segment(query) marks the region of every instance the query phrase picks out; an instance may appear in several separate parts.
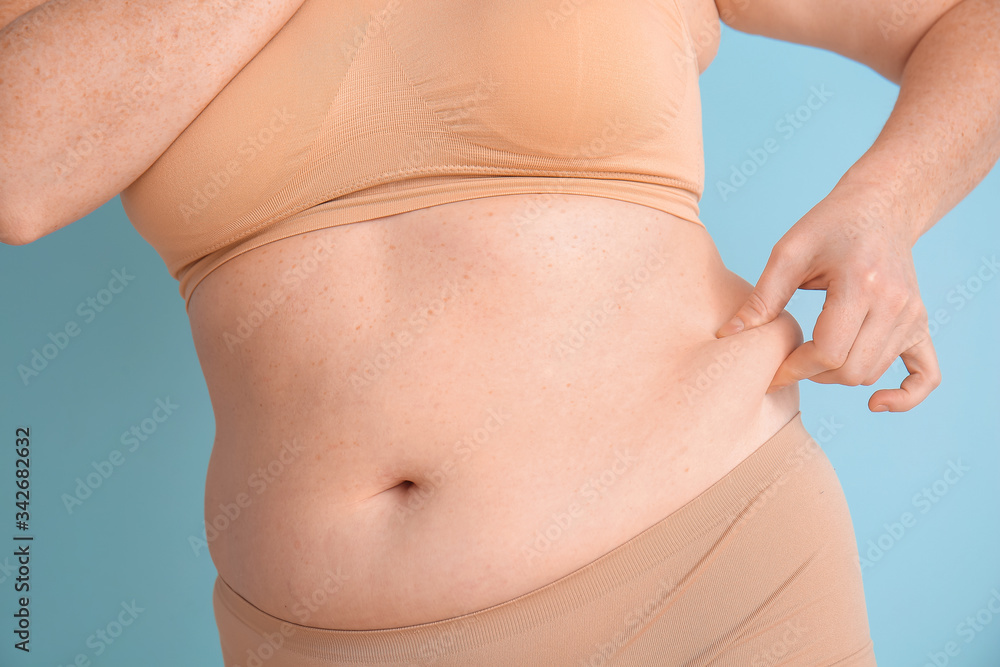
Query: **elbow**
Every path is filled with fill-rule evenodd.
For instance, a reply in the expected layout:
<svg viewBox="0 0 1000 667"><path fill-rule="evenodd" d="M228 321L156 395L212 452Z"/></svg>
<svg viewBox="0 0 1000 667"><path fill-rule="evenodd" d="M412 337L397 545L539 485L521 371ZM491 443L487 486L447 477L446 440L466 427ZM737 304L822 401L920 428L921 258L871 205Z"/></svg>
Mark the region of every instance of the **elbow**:
<svg viewBox="0 0 1000 667"><path fill-rule="evenodd" d="M39 239L41 235L30 233L26 233L21 229L12 229L8 227L4 223L0 223L0 244L15 246L26 245Z"/></svg>
<svg viewBox="0 0 1000 667"><path fill-rule="evenodd" d="M913 29L903 34L881 69L877 70L883 76L897 85L901 85L908 65L913 57L914 53L930 34L937 34L936 28L940 25L947 24L956 16L961 16L964 11L977 11L968 0L948 0L938 10L919 16L920 20L914 21ZM952 30L953 26L949 25L945 30Z"/></svg>
<svg viewBox="0 0 1000 667"><path fill-rule="evenodd" d="M8 202L0 202L0 243L7 245L24 245L34 242L44 235L38 232L39 226L33 223L33 218L21 207L10 206Z"/></svg>

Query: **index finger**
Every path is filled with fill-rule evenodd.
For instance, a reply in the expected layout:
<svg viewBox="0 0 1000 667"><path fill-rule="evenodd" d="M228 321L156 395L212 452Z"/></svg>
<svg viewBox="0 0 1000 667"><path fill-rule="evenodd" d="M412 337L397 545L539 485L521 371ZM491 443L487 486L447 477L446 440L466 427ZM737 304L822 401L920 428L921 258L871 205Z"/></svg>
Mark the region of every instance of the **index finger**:
<svg viewBox="0 0 1000 667"><path fill-rule="evenodd" d="M809 264L805 254L789 251L786 243L779 242L774 247L762 273L752 291L733 317L716 332L716 337L723 337L764 325L774 320L780 314L800 285L804 282Z"/></svg>

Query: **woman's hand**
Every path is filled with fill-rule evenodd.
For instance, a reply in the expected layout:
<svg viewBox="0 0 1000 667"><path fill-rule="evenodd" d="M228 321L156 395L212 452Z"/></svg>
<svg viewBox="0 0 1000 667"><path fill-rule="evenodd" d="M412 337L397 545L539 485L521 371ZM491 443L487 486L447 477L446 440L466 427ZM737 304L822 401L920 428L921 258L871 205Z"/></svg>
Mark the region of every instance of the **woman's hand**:
<svg viewBox="0 0 1000 667"><path fill-rule="evenodd" d="M847 194L835 190L792 227L774 247L767 264L752 294L732 319L717 332L719 338L768 323L780 313L797 288L827 290L826 301L814 327L814 338L795 349L782 363L771 382L769 392L803 379L852 386L876 383L897 357L901 357L909 373L898 389L877 390L868 401L871 411L907 411L922 401L940 382L940 370L929 332L927 314L919 293L912 255L913 232L904 225L860 213L864 193Z"/></svg>

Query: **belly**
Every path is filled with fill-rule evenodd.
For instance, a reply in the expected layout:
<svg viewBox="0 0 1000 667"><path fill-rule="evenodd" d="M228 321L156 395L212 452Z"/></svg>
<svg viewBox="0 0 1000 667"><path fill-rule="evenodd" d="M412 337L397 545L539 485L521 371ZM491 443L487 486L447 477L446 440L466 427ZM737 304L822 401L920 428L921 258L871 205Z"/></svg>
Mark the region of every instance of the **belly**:
<svg viewBox="0 0 1000 667"><path fill-rule="evenodd" d="M309 626L343 629L387 628L439 620L488 607L543 586L589 563L668 515L723 476L796 414L799 402L795 386L765 395L772 373L803 336L788 312L758 330L719 340L713 334L740 306L752 287L724 266L708 233L701 227L647 207L598 197L516 195L465 201L291 237L239 256L212 273L199 287L190 304L192 330L216 416L216 435L206 486L206 523L211 554L221 576L248 600L273 615ZM325 607L308 601L334 581L337 593ZM518 214L541 201L532 218Z"/></svg>

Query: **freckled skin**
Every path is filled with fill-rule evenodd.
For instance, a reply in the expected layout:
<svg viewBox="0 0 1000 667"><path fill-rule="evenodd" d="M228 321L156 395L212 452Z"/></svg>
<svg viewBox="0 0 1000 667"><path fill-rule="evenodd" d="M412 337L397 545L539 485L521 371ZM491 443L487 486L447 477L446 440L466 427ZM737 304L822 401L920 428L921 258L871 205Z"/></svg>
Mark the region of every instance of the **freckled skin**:
<svg viewBox="0 0 1000 667"><path fill-rule="evenodd" d="M640 206L570 195L525 229L511 228L510 214L524 198L488 198L297 236L243 254L207 278L192 301L191 326L218 424L206 492L206 520L250 490L252 502L210 544L219 572L254 604L281 617L340 565L352 577L332 605L311 615L311 625L354 629L421 623L480 609L542 586L607 552L675 509L729 470L795 413L795 387L764 395L774 369L803 336L787 313L760 328L718 341L712 333L750 294L750 285L724 269L705 231ZM219 3L49 3L4 39L2 85L9 89L0 139L8 169L0 180L4 242L27 243L79 219L113 196L149 167L302 3L274 0L215 23ZM902 84L892 115L869 150L838 183L833 227L848 259L874 235L916 239L957 203L995 165L1000 149L997 115L997 4L989 0L830 3L793 0L679 0L699 67L703 71L717 50L721 19L735 29L836 51ZM524 542L608 468L616 446L637 459L552 549L525 564ZM301 274L312 242L336 240L333 256L288 291L288 299L233 351L221 342L293 268ZM103 148L67 175L65 187L51 188L52 169L83 129L102 128ZM566 42L555 39L508 49L514 62L555 63ZM134 64L156 73L156 95L128 98L128 115L112 109L122 90L137 91ZM558 117L527 127L524 145L534 149L571 126ZM0 26L41 2L22 1L0 7ZM528 98L552 88L553 77L536 77L541 85L515 88ZM638 273L654 249L660 266L645 277ZM621 77L609 67L609 78L592 86L600 92ZM304 450L284 462L288 437ZM610 112L624 111L612 96L600 96ZM859 220L863 227L842 230L841 220ZM504 98L517 111L524 99ZM874 273L864 266L857 283Z"/></svg>
<svg viewBox="0 0 1000 667"><path fill-rule="evenodd" d="M802 337L797 325L787 314L756 332L719 340L713 334L749 294L751 286L725 268L706 229L648 207L599 197L561 195L530 225L515 226L516 213L532 195L515 195L466 201L291 237L238 257L208 276L191 300L192 329L216 414L217 431L207 484L206 519L244 487L249 474L273 460L283 441L295 436L309 455L292 462L209 547L221 576L264 610L280 616L331 567L358 573L332 605L310 620L320 626L360 630L419 623L473 611L534 590L593 560L661 519L708 487L790 420L799 407L796 387L764 394L775 369ZM277 283L288 264L299 264L324 236L336 242L332 254L232 353L221 338L254 308L256 286ZM527 559L522 549L551 516L580 500L587 510L549 551ZM606 488L595 480L609 478L617 453L624 450L638 460ZM601 499L587 503L585 489ZM504 419L498 428L488 410Z"/></svg>

